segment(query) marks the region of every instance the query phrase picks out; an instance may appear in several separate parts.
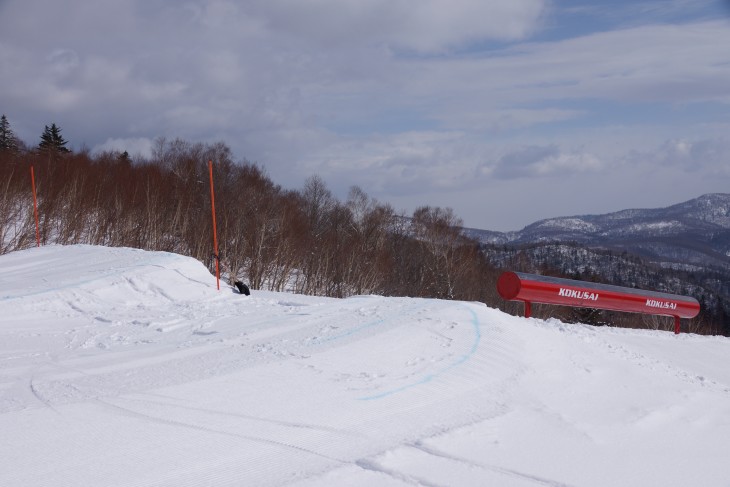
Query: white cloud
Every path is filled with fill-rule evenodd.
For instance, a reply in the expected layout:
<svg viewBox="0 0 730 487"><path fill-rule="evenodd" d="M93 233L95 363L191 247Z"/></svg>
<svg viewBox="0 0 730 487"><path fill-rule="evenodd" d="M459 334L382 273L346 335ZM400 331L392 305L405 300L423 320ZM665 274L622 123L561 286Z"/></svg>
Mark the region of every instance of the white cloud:
<svg viewBox="0 0 730 487"><path fill-rule="evenodd" d="M398 134L367 137L338 138L326 151L319 152L309 159L307 169L312 173L319 173L342 189L356 183L378 194L416 194L434 188L457 188L473 183L477 159L464 135L457 132L408 132Z"/></svg>
<svg viewBox="0 0 730 487"><path fill-rule="evenodd" d="M144 153L148 142L159 136L182 137L194 141L225 141L237 156L264 164L276 182L292 188L314 173L322 175L339 195L354 183L386 200L408 195L412 200L430 198L536 178L535 188L562 175L587 178L611 173L614 168L663 163L668 168L696 168L695 175L723 174L725 145L708 143L727 126L699 137L697 119L682 119L682 108L709 101L717 111L730 101L730 25L720 20L665 25L645 23L553 42L526 42L559 3L534 0L308 0L193 0L182 4L170 1L114 0L53 2L46 0L6 0L0 4L0 106L19 133L37 137L44 125L56 121L73 144ZM652 104L677 108L677 117L649 120L643 109ZM669 145L648 158L665 139L688 141L687 153ZM643 163L626 155L641 154ZM672 8L682 7L683 0L675 0ZM660 8L656 1L643 7Z"/></svg>
<svg viewBox="0 0 730 487"><path fill-rule="evenodd" d="M544 2L539 0L499 0L487 2L479 0L376 0L365 2L358 0L318 0L306 2L295 0L285 0L274 2L267 0L247 1L246 10L255 16L263 19L273 31L296 36L303 40L332 48L342 45L381 45L393 48L413 50L419 52L440 52L476 41L487 39L514 40L522 39L534 31L546 9Z"/></svg>
<svg viewBox="0 0 730 487"><path fill-rule="evenodd" d="M494 176L502 179L523 178L537 178L551 176L573 175L583 173L600 171L604 166L597 156L584 150L562 151L558 146L528 146L512 152L501 157L491 169Z"/></svg>
<svg viewBox="0 0 730 487"><path fill-rule="evenodd" d="M701 172L730 178L730 140L726 138L698 139L697 140L679 139L668 140L655 151L642 155L648 160L659 166L679 167L689 172Z"/></svg>
<svg viewBox="0 0 730 487"><path fill-rule="evenodd" d="M60 49L54 49L47 58L49 66L49 72L60 78L64 78L72 74L78 67L80 63L78 54L74 50L58 48Z"/></svg>
<svg viewBox="0 0 730 487"><path fill-rule="evenodd" d="M635 1L618 4L614 3L608 4L597 2L566 8L566 12L572 14L580 14L598 17L623 24L655 23L666 18L672 18L678 15L684 18L691 14L701 14L724 0L635 0Z"/></svg>
<svg viewBox="0 0 730 487"><path fill-rule="evenodd" d="M658 102L683 103L711 100L725 102L730 98L730 50L723 47L730 44L730 24L722 20L685 25L655 25L594 34L557 42L521 44L495 54L491 53L460 59L431 59L414 62L420 76L410 78L409 89L422 96L439 92L446 86L453 92L478 101L490 98L495 106L550 102L559 103L565 100L609 100L634 103Z"/></svg>
<svg viewBox="0 0 730 487"><path fill-rule="evenodd" d="M536 125L571 120L584 116L586 111L555 108L534 109L528 108L504 108L486 103L481 108L477 106L451 107L442 113L440 119L444 126L451 128L457 128L461 130L499 132L530 127Z"/></svg>
<svg viewBox="0 0 730 487"><path fill-rule="evenodd" d="M125 152L125 151L133 157L140 156L143 158L149 158L152 156L152 152L154 141L147 138L109 138L101 144L95 146L92 150L93 153L106 152Z"/></svg>

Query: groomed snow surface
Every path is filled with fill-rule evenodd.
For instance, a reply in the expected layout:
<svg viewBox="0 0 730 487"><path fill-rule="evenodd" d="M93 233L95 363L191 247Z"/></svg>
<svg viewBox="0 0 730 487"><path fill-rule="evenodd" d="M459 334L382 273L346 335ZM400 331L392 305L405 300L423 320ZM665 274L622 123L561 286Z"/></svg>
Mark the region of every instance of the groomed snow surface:
<svg viewBox="0 0 730 487"><path fill-rule="evenodd" d="M586 326L510 316L478 303L370 296L335 299L257 291L247 298L226 287L217 292L214 279L199 261L173 254L87 246L52 246L0 255L0 486L393 486L730 486L730 339Z"/></svg>

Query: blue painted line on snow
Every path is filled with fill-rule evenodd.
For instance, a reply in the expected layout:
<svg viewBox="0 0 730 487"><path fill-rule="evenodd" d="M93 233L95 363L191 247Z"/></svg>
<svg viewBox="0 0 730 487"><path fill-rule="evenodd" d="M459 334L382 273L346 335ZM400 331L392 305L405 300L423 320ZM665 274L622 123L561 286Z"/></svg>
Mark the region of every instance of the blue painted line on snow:
<svg viewBox="0 0 730 487"><path fill-rule="evenodd" d="M383 318L365 323L342 333L335 335L324 337L319 337L311 344L315 345L330 342L351 336L362 331L385 323L388 321L393 321L395 317L391 317ZM399 316L419 306L416 304L412 304L407 306L404 311L400 311L398 316ZM352 297L347 299L353 299Z"/></svg>
<svg viewBox="0 0 730 487"><path fill-rule="evenodd" d="M427 383L439 376L444 374L468 361L477 351L481 338L481 333L479 320L475 311L471 308L464 305L472 315L472 324L475 335L472 345L469 351L448 366L434 373L430 374L415 382L408 384L378 394L358 398L358 400L368 401L373 400L382 399Z"/></svg>
<svg viewBox="0 0 730 487"><path fill-rule="evenodd" d="M382 324L387 320L384 319L380 319L375 321L366 323L350 330L337 335L321 338L316 341L317 344L321 343L325 343L336 340L344 338L355 334L366 329Z"/></svg>

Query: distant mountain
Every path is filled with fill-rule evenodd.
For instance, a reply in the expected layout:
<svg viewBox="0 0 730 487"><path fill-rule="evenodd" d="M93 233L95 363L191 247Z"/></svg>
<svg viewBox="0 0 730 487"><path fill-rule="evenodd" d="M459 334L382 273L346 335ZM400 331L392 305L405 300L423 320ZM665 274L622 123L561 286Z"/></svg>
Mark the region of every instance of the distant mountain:
<svg viewBox="0 0 730 487"><path fill-rule="evenodd" d="M730 271L730 194L707 194L698 198L665 208L655 209L631 209L603 215L589 215L553 218L536 222L519 231L506 233L474 229L464 229L467 235L485 244L517 246L544 243L571 243L586 248L628 252L665 267L682 268L693 270L698 267L719 269Z"/></svg>
<svg viewBox="0 0 730 487"><path fill-rule="evenodd" d="M546 219L530 225L520 231L503 233L486 230L464 229L466 235L481 242L482 252L496 268L560 276L692 296L699 300L703 311L698 321L709 325L710 332L730 336L730 194L709 194L667 208L626 210L603 215L587 215Z"/></svg>

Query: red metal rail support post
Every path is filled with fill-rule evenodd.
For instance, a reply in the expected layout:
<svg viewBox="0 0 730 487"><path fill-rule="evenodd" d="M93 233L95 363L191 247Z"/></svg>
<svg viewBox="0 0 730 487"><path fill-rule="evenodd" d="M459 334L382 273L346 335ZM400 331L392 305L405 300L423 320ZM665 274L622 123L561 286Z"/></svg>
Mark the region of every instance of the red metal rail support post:
<svg viewBox="0 0 730 487"><path fill-rule="evenodd" d="M669 316L674 317L676 334L680 333L680 318L694 318L700 312L700 303L692 297L572 280L513 272L505 272L498 278L497 289L502 298L509 301L522 301L525 306L525 317L531 317L531 303L537 303L638 313Z"/></svg>
<svg viewBox="0 0 730 487"><path fill-rule="evenodd" d="M215 262L216 270L216 275L217 289L220 290L220 277L219 258L216 221L215 202L213 177L212 160L209 160L209 167L210 187L211 199L212 215L213 231L214 253Z"/></svg>
<svg viewBox="0 0 730 487"><path fill-rule="evenodd" d="M35 221L36 237L37 247L40 247L40 242L39 223L37 203L37 199L35 183L34 170L33 166L31 164L30 168L32 187L33 200L34 208L34 217Z"/></svg>

